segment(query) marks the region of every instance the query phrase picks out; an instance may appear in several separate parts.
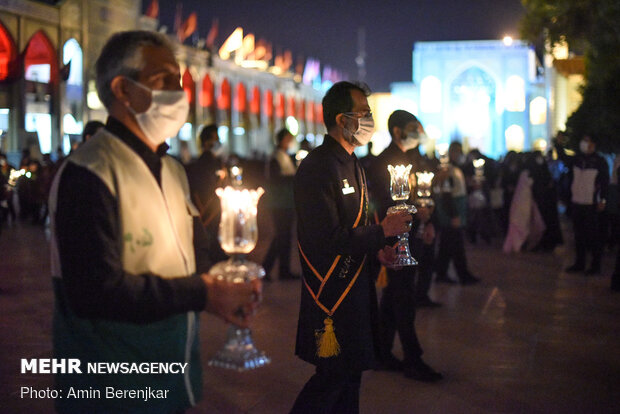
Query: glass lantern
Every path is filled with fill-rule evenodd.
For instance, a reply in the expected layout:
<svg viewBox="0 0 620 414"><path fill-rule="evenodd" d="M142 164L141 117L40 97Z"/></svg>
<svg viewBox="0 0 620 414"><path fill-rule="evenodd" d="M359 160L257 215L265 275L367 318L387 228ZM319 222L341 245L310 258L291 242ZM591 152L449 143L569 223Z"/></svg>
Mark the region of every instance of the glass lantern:
<svg viewBox="0 0 620 414"><path fill-rule="evenodd" d="M416 175L417 180L416 193L417 197L416 204L420 207L430 207L434 206L434 202L431 196L432 194L432 182L434 177L434 173L425 171L426 172L417 172Z"/></svg>
<svg viewBox="0 0 620 414"><path fill-rule="evenodd" d="M229 187L216 189L216 194L220 198L222 214L219 229L219 241L223 250L231 256L229 260L218 263L210 269L209 273L214 275L219 279L235 283L248 283L265 276L265 272L261 265L246 260L246 255L255 248L258 238L257 213L257 206L259 199L264 192L262 188L252 190ZM228 336L223 348L209 361L208 365L241 371L254 369L270 363L270 358L256 348L252 339L250 329L231 325L228 330Z"/></svg>
<svg viewBox="0 0 620 414"><path fill-rule="evenodd" d="M410 180L410 173L412 166L411 164L408 165L395 165L397 166L388 165L388 170L390 173L390 186L391 198L395 201L400 203L389 208L387 214L393 214L404 211L410 214L414 214L418 211L414 206L406 203L409 198L411 189ZM409 238L410 222L409 230L403 233L398 236L398 242L396 258L393 264L396 267L417 265L417 261L411 256L409 245Z"/></svg>

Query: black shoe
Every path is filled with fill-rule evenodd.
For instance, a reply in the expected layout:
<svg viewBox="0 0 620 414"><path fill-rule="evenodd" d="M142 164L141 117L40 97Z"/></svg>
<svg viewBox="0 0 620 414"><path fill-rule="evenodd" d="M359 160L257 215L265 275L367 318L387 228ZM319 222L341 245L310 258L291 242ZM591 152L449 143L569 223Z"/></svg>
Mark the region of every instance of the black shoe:
<svg viewBox="0 0 620 414"><path fill-rule="evenodd" d="M404 368L404 376L411 379L418 381L425 382L435 382L440 381L443 377L442 373L437 372L425 363L422 359L419 359L410 365L409 365Z"/></svg>
<svg viewBox="0 0 620 414"><path fill-rule="evenodd" d="M403 362L395 357L391 353L389 356L382 358L378 360L376 365L375 370L380 371L393 371L402 372L404 368Z"/></svg>
<svg viewBox="0 0 620 414"><path fill-rule="evenodd" d="M601 274L601 270L600 267L591 267L585 272L586 276L592 276L599 275Z"/></svg>
<svg viewBox="0 0 620 414"><path fill-rule="evenodd" d="M565 269L565 272L568 273L577 273L584 272L586 267L575 264Z"/></svg>
<svg viewBox="0 0 620 414"><path fill-rule="evenodd" d="M428 297L424 297L422 298L416 299L416 300L415 304L417 308L435 308L440 307L443 305L441 303L433 301Z"/></svg>
<svg viewBox="0 0 620 414"><path fill-rule="evenodd" d="M437 283L456 284L457 282L451 279L446 276L438 276L435 278L435 282Z"/></svg>

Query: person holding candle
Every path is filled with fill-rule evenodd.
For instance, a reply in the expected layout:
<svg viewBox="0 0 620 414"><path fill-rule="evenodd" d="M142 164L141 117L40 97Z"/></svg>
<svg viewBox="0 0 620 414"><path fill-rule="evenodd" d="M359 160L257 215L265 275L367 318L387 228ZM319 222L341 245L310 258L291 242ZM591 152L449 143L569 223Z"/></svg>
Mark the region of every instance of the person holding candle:
<svg viewBox="0 0 620 414"><path fill-rule="evenodd" d="M370 142L374 129L374 123L367 99L369 92L364 86L347 82L338 82L329 89L322 101L324 122L328 132L322 145L314 149L301 163L295 177L294 189L298 228L299 250L302 267L301 299L295 353L303 360L316 366L316 372L305 385L294 403L291 413L359 413L359 394L362 372L374 366L377 348L377 307L374 283L368 262L376 258L388 264L395 258L394 250L386 246L386 237L393 237L408 230L412 216L407 213L399 213L388 216L378 224L369 224L366 175L353 150Z"/></svg>
<svg viewBox="0 0 620 414"><path fill-rule="evenodd" d="M166 153L165 139L175 135L186 120L188 112L187 98L180 84L180 71L171 45L164 35L143 30L115 33L104 46L96 64L96 83L99 96L109 113L106 125L68 157L56 175L50 197L52 271L55 300L53 331L54 358L78 358L85 367L88 362L150 362L187 364L182 374L138 375L56 374L56 389L143 389L169 389L166 399L55 399L56 409L60 413L91 412L180 412L195 404L201 393L201 372L198 348L198 313L205 310L240 326L247 326L260 298L260 284L235 284L217 279L205 272L220 258L210 257L212 241L207 239L190 199L189 188L183 167Z"/></svg>
<svg viewBox="0 0 620 414"><path fill-rule="evenodd" d="M383 290L379 307L381 346L381 368L391 370L402 371L407 378L426 382L434 382L441 379L442 375L431 368L421 358L423 352L415 330L415 308L418 303L433 306L439 306L428 297L433 262L435 233L431 218L432 208L418 205L418 213L414 216L415 220L409 237L412 254L418 261L418 267L409 266L396 269L387 267L387 284ZM425 133L421 124L413 114L403 110L395 110L388 119L388 129L392 139L391 143L375 160L369 172L369 184L377 210L378 219L384 218L389 207L394 204L389 189L390 176L387 169L388 165L412 165L411 174L415 177L415 172L422 172L428 169L425 160L418 151L417 156L408 152L417 148ZM403 361L398 360L391 352L397 331L402 345L404 357ZM419 296L415 285L419 285Z"/></svg>

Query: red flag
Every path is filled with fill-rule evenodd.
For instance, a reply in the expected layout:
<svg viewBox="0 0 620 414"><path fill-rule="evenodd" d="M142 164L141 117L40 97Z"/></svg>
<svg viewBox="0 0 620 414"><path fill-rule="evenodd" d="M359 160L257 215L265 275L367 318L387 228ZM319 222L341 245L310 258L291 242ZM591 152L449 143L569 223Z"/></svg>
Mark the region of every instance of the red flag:
<svg viewBox="0 0 620 414"><path fill-rule="evenodd" d="M152 0L145 13L145 16L155 19L157 19L159 14L159 5L158 0Z"/></svg>
<svg viewBox="0 0 620 414"><path fill-rule="evenodd" d="M193 34L197 27L197 16L196 12L192 12L189 16L181 26L177 32L177 37L182 44L187 38Z"/></svg>
<svg viewBox="0 0 620 414"><path fill-rule="evenodd" d="M212 49L214 45L215 40L217 36L219 28L219 20L216 18L214 18L210 29L206 37L205 44L208 49Z"/></svg>

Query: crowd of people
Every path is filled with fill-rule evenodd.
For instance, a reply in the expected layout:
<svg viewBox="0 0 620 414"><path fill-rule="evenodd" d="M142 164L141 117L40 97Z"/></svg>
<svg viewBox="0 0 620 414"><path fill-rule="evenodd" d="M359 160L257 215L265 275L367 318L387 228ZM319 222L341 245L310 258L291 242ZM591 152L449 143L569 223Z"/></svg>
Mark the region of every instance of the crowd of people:
<svg viewBox="0 0 620 414"><path fill-rule="evenodd" d="M466 244L503 240L504 253L530 251L551 252L564 243L561 224L562 213L574 218L575 261L566 271L594 275L602 273L602 252L619 241L620 215L618 200L620 156L611 165L597 152L594 137L584 136L576 154L568 155L561 133L548 152L510 152L497 161L472 148L466 155L460 142L453 141L445 153L425 155L420 146L428 142L422 123L413 114L399 109L391 114L387 124L392 142L377 156L355 157L355 149L369 144L375 128L365 86L347 82L333 84L323 100L323 116L327 132L321 145L311 149L306 141L296 156L290 153L296 138L286 128L276 132L272 157L266 160L244 160L234 154L224 158L216 124L203 127L200 132L201 156L175 160L166 154L165 139L176 134L187 118L187 100L179 83L180 73L170 43L158 33L137 31L115 34L104 47L96 65L98 93L110 115L106 123L89 123L84 131L84 143L66 158L34 160L26 150L16 168L0 153L0 226L19 217L40 224L50 220L54 298L54 355L59 358L79 358L85 361L185 361L190 365L185 376L161 376L158 380L173 392L157 409L176 413L196 403L201 391L197 324L199 312L208 311L240 326L248 326L260 301L261 284L232 284L208 273L212 264L226 257L216 241L221 211L215 188L231 183L262 184L268 189L263 205L269 210L275 232L262 263L271 281L277 261L279 279L301 280L301 298L295 354L317 368L302 390L291 412L358 412L361 372L371 368L394 371L414 380L434 383L443 377L422 360L423 351L415 329L416 308L442 306L429 295L432 282L471 285L481 282L467 264ZM387 165L412 164L409 203L417 206L417 213L388 211L394 204ZM114 410L118 401L58 401L58 412L95 411L104 403ZM418 261L416 266L395 265L397 237L408 233L409 249ZM129 378L81 376L80 387L122 386ZM433 172L434 178L425 195L416 173ZM291 271L291 250L298 247L302 274ZM612 290L620 291L620 252L612 278ZM57 387L73 386L77 378L58 374ZM403 347L403 360L392 353L396 332ZM154 408L134 401L131 410L150 412ZM132 376L131 380L147 387L152 378Z"/></svg>

